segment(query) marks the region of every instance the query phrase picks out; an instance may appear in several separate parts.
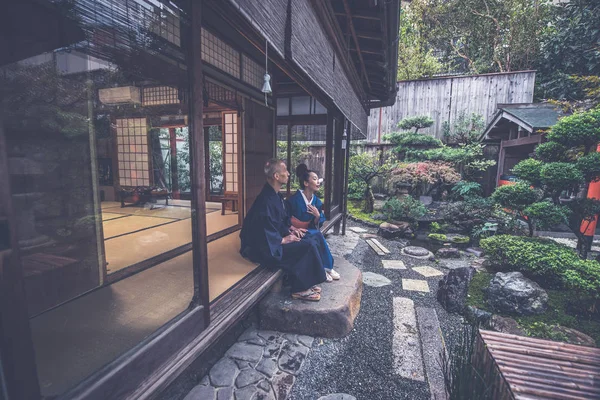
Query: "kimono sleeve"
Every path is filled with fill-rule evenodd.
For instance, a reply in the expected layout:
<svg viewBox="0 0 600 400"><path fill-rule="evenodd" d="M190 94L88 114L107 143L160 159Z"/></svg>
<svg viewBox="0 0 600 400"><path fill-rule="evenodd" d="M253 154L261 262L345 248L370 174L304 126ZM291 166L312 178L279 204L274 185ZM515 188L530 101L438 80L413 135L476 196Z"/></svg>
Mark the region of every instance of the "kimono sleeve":
<svg viewBox="0 0 600 400"><path fill-rule="evenodd" d="M264 262L270 264L276 264L280 262L283 254L282 239L282 234L278 229L278 225L275 220L271 210L268 207L259 217L260 222L256 228L257 228L254 233L260 237L259 243L259 251Z"/></svg>
<svg viewBox="0 0 600 400"><path fill-rule="evenodd" d="M323 210L323 204L321 200L317 197L315 195L315 205L318 210L319 210L320 215L319 224L319 228L326 220Z"/></svg>

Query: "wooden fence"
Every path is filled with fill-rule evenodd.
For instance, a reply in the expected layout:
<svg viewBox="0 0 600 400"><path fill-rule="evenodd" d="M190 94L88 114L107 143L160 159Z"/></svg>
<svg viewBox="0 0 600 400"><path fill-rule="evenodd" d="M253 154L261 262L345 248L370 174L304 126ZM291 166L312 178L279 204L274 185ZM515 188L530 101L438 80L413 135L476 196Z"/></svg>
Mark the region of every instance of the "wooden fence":
<svg viewBox="0 0 600 400"><path fill-rule="evenodd" d="M521 71L515 72L439 78L398 82L398 90L396 102L393 106L372 110L368 122L368 134L367 141L371 143L377 143L382 140L384 135L398 130L397 124L402 118L420 115L429 115L434 121L434 125L430 128L419 131L441 138L442 134L442 123L447 120L452 124L463 111L468 115L475 113L482 115L487 125L495 113L497 104L510 103L531 103L533 99L535 76L535 71Z"/></svg>

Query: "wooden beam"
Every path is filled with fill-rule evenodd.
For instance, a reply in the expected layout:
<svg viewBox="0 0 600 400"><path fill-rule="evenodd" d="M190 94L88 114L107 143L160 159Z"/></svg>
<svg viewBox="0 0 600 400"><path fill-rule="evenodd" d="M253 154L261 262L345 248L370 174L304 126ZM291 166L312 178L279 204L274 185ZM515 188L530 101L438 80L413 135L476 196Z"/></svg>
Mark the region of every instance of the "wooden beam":
<svg viewBox="0 0 600 400"><path fill-rule="evenodd" d="M372 47L363 45L362 47L358 46L354 47L350 45L350 51L357 52L360 56L361 60L362 58L362 53L379 55L385 58L385 50L380 48L379 49Z"/></svg>
<svg viewBox="0 0 600 400"><path fill-rule="evenodd" d="M381 19L378 13L376 12L365 10L359 10L361 11L356 11L350 16L354 19L362 19L378 21ZM341 12L336 12L335 15L340 16L346 16L346 14Z"/></svg>
<svg viewBox="0 0 600 400"><path fill-rule="evenodd" d="M506 140L502 141L502 146L503 148L510 147L526 145L535 144L541 143L542 136L543 135L540 134L536 135L509 140Z"/></svg>
<svg viewBox="0 0 600 400"><path fill-rule="evenodd" d="M383 36L381 32L356 30L356 33L357 37L364 39L377 40L381 41L383 40Z"/></svg>
<svg viewBox="0 0 600 400"><path fill-rule="evenodd" d="M354 26L352 19L350 7L347 0L343 0L343 2L347 18L349 28L353 38L355 45L357 49L363 76L365 78L369 91L371 88L371 86L369 78L367 74L366 69L360 48L360 46Z"/></svg>

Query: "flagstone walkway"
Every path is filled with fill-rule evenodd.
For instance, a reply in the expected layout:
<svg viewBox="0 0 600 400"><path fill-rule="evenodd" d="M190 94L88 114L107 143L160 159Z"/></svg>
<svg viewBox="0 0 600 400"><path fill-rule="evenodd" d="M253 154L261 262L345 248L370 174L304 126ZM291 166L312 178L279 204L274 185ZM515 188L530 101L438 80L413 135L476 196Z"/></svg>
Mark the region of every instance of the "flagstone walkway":
<svg viewBox="0 0 600 400"><path fill-rule="evenodd" d="M329 235L327 239L334 254L345 258L362 270L364 286L360 312L352 332L343 339L326 339L292 335L250 328L187 396L184 400L242 400L276 399L309 400L323 399L396 400L445 399L444 383L439 356L445 351L444 343L450 340L458 330L462 321L461 317L446 313L435 298L439 280L448 270L445 264L433 261L427 256L412 256L401 251L408 245L408 241L374 238L375 229L356 226L344 236ZM468 264L464 258L458 262Z"/></svg>

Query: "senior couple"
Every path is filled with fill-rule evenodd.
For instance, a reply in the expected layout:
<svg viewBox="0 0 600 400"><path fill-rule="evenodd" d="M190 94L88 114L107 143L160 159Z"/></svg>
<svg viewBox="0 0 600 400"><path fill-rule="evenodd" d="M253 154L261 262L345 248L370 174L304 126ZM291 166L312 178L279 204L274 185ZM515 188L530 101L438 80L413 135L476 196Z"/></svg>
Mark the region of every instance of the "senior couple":
<svg viewBox="0 0 600 400"><path fill-rule="evenodd" d="M320 301L322 288L317 284L340 279L340 275L333 269L333 259L326 242L319 228L325 220L322 210L322 203L316 194L320 187L320 181L316 173L310 170L303 164L299 165L296 171L301 188L286 201L280 193L281 188L288 182L290 175L284 162L272 159L265 164L264 171L267 181L245 218L240 235L242 256L258 263L272 267L282 268L288 275L291 286L292 298L313 301Z"/></svg>

